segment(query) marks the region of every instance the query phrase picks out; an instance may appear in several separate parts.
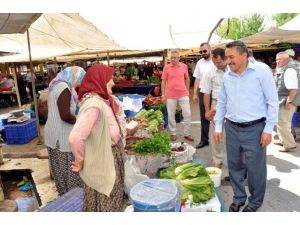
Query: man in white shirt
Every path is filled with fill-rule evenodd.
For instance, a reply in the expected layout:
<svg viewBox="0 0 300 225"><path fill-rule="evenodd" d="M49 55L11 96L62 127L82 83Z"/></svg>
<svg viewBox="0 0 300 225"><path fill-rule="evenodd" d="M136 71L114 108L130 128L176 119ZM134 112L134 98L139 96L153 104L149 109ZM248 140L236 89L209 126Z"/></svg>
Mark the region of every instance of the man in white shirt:
<svg viewBox="0 0 300 225"><path fill-rule="evenodd" d="M209 44L207 43L202 43L200 46L200 50L199 52L202 58L197 62L193 76L194 78L195 76L193 101L196 102L199 97L200 118L201 122L201 136L200 141L196 148L201 148L207 146L209 143L209 127L210 121L208 121L205 117L205 109L203 101L203 94L201 90L202 86L202 80L204 80L206 75L211 72L214 71L215 67L211 59L211 48Z"/></svg>
<svg viewBox="0 0 300 225"><path fill-rule="evenodd" d="M291 60L289 60L292 65L296 67L297 68L295 68L298 75L299 77L300 71L300 61L299 63L296 59L295 61L295 51L292 49L288 49L284 51L289 55L289 59Z"/></svg>
<svg viewBox="0 0 300 225"><path fill-rule="evenodd" d="M286 52L279 52L276 56L276 61L277 65L275 79L276 79L276 83L279 100L279 115L278 119L277 128L278 135L282 143L277 142L278 145L282 145L284 149L279 151L285 152L289 152L293 151L297 146L295 141L291 132L291 122L293 115L297 108L300 102L297 97L298 89L298 79L297 74L296 67L290 63L289 56Z"/></svg>
<svg viewBox="0 0 300 225"><path fill-rule="evenodd" d="M35 73L32 77L31 72L32 71L28 70L26 76L27 86L29 89L31 98L33 99L33 95L32 82L33 78L36 79L35 75Z"/></svg>
<svg viewBox="0 0 300 225"><path fill-rule="evenodd" d="M204 94L204 98L205 114L206 119L210 121L210 129L209 136L211 140L212 159L212 163L210 166L221 168L223 163L223 155L224 143L217 144L213 138L213 134L215 129L215 125L213 121L214 116L216 112L217 99L219 95L221 88L221 83L223 79L224 74L227 70L227 64L225 60L225 50L221 48L217 48L212 51L212 60L216 68L213 72L207 74L203 80L203 85L201 90Z"/></svg>

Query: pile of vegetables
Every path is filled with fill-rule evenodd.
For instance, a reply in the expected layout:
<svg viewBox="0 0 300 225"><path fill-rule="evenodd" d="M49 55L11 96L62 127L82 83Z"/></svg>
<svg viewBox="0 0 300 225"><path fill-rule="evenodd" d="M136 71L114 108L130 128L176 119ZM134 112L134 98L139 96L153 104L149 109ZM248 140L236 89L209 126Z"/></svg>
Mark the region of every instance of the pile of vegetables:
<svg viewBox="0 0 300 225"><path fill-rule="evenodd" d="M152 76L148 78L148 84L160 84L161 82L160 78L155 76Z"/></svg>
<svg viewBox="0 0 300 225"><path fill-rule="evenodd" d="M133 144L134 151L140 154L155 153L169 154L171 152L170 145L170 137L168 133L164 131L162 131L153 136L153 137L146 140L139 141L139 142L134 145Z"/></svg>
<svg viewBox="0 0 300 225"><path fill-rule="evenodd" d="M157 132L158 130L158 126L162 124L163 122L163 115L161 111L160 110L156 110L156 111L152 109L148 110L143 109L133 118L136 119L141 119L143 118L148 120L149 124L147 128L149 131L153 132Z"/></svg>
<svg viewBox="0 0 300 225"><path fill-rule="evenodd" d="M147 107L150 109L157 110L161 110L159 111L165 110L163 109L167 106L166 105L165 103L162 103L154 105Z"/></svg>
<svg viewBox="0 0 300 225"><path fill-rule="evenodd" d="M144 100L144 104L148 106L156 105L158 104L162 104L163 102L162 96L157 97L147 96Z"/></svg>
<svg viewBox="0 0 300 225"><path fill-rule="evenodd" d="M136 85L147 85L148 81L146 80L137 80L136 83Z"/></svg>
<svg viewBox="0 0 300 225"><path fill-rule="evenodd" d="M180 196L181 202L186 202L188 199L195 203L205 203L210 199L215 196L214 184L208 175L206 170L201 163L187 163L183 164L177 164L161 171L160 172L160 178L165 179L172 179L176 180L182 192L181 192Z"/></svg>

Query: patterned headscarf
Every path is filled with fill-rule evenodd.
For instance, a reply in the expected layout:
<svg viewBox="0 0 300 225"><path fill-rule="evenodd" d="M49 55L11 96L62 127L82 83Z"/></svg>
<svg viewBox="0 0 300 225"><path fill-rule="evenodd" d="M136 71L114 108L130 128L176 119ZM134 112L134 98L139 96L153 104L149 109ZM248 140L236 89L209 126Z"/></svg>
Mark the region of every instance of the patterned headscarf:
<svg viewBox="0 0 300 225"><path fill-rule="evenodd" d="M115 71L115 69L111 67L106 66L102 64L96 64L89 68L81 84L80 91L78 97L79 101L82 99L85 94L92 93L98 94L100 97L106 100L109 100L110 104L111 107L115 115L119 110L118 104L117 104L112 96L108 94L107 89L107 84L111 79Z"/></svg>
<svg viewBox="0 0 300 225"><path fill-rule="evenodd" d="M68 84L69 88L72 89L73 85L82 81L85 74L85 70L83 68L76 66L72 66L66 68L62 71L58 73L56 77L50 82L49 87L50 92L54 85L60 82L64 82Z"/></svg>

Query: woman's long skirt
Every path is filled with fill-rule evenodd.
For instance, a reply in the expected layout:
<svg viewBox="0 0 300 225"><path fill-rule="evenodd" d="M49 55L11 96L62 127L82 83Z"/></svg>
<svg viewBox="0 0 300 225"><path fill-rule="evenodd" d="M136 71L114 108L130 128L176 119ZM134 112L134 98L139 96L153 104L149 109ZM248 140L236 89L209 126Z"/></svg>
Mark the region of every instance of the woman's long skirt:
<svg viewBox="0 0 300 225"><path fill-rule="evenodd" d="M58 192L60 196L67 192L73 188L78 187L83 187L83 182L79 175L79 173L75 173L71 171L71 164L73 160L74 162L74 157L72 153L70 152L62 152L61 153L60 148L58 141L55 149L53 149L49 147L47 148L48 150L50 166L51 172Z"/></svg>
<svg viewBox="0 0 300 225"><path fill-rule="evenodd" d="M110 195L110 197L100 193L84 184L84 192L83 207L83 211L88 212L119 212L123 211L124 204L123 200L124 194L124 165L123 156L124 152L123 145L121 141L119 141L118 144L112 147L112 151L114 158L114 162L116 173L116 178L114 186Z"/></svg>

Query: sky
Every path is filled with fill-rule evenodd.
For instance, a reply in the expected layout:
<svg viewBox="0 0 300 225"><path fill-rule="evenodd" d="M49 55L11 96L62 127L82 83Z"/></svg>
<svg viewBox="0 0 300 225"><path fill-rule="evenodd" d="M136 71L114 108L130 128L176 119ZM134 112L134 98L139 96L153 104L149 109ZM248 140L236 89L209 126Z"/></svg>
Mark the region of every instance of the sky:
<svg viewBox="0 0 300 225"><path fill-rule="evenodd" d="M39 4L36 4L36 0L26 0L26 5L30 6L30 12L34 11L41 12L71 12L78 13L87 20L93 23L99 29L112 39L122 46L128 49L135 50L175 48L190 48L199 46L200 43L207 41L209 34L220 18L225 18L247 14L258 13L270 16L274 13L279 12L292 12L296 11L296 1L300 12L300 4L295 0L286 0L283 2L295 2L290 4L282 4L283 0L258 0L244 1L228 0L224 1L220 0L122 0L107 0L103 1L89 0L39 0ZM16 12L28 12L28 8L22 6L25 0L8 0L0 9L2 11L8 11L5 7ZM217 43L224 40L214 35L210 43ZM266 27L271 27L271 21L266 20Z"/></svg>
<svg viewBox="0 0 300 225"><path fill-rule="evenodd" d="M187 13L185 14L181 13L180 16L175 16L171 13L168 17L167 14L162 12L160 16L151 16L139 14L138 16L131 13L129 17L125 12L120 12L119 17L114 17L110 19L109 15L96 13L90 13L82 12L80 15L95 25L120 45L130 49L138 50L151 49L180 48L191 48L199 46L203 42L207 41L211 30L212 30L221 18L224 18L224 23L228 17L238 16L244 15L246 14L234 13L205 14ZM227 41L214 34L211 39L210 43L213 44ZM266 17L272 18L270 14L263 14L266 16L265 23L266 28L270 27L273 22ZM197 3L195 8L200 8L201 4ZM154 15L155 9L151 10ZM176 8L172 9L176 12ZM143 19L136 19L138 18L145 18Z"/></svg>

